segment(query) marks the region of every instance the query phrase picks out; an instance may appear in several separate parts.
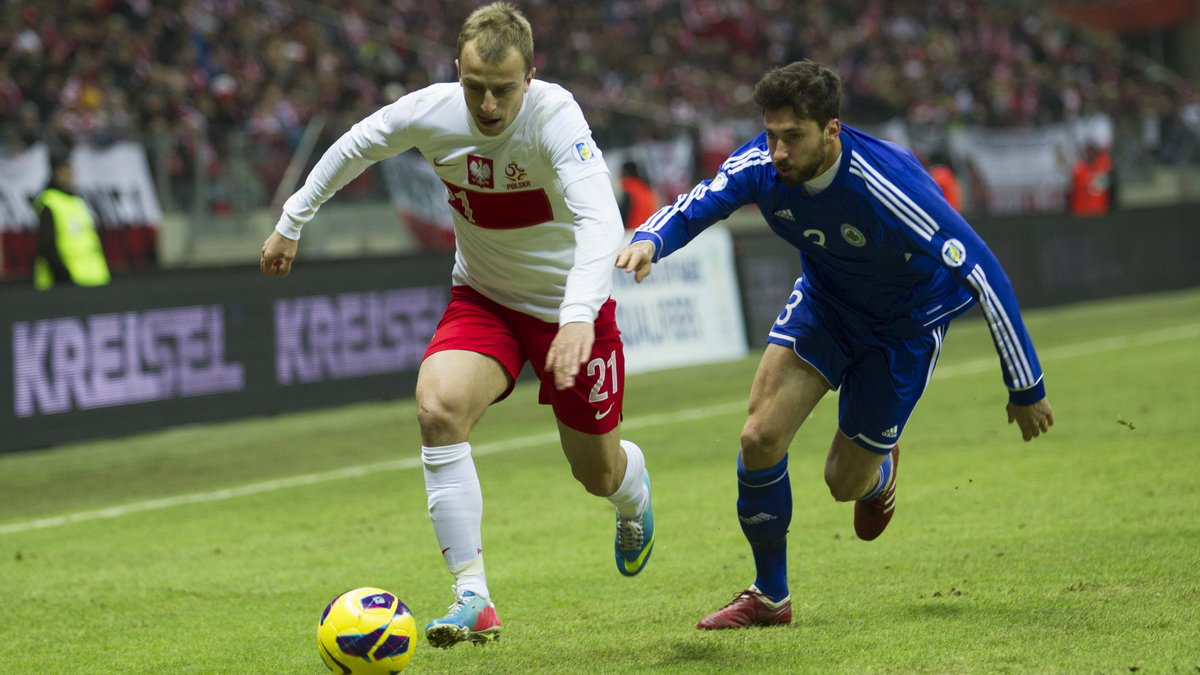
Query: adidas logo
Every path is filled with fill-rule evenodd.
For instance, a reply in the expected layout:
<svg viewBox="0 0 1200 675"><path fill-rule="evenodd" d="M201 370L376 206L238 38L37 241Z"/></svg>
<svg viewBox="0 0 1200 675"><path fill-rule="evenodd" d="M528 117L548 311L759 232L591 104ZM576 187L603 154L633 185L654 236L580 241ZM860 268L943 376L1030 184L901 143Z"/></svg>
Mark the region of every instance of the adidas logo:
<svg viewBox="0 0 1200 675"><path fill-rule="evenodd" d="M795 221L795 218L790 209L784 209L775 212L774 214L776 217L792 221Z"/></svg>
<svg viewBox="0 0 1200 675"><path fill-rule="evenodd" d="M882 432L882 436L889 438L896 438L898 435L898 426L894 426Z"/></svg>
<svg viewBox="0 0 1200 675"><path fill-rule="evenodd" d="M739 515L739 520L748 525L755 525L763 523L777 518L775 516L760 512L760 513L749 518L741 517Z"/></svg>

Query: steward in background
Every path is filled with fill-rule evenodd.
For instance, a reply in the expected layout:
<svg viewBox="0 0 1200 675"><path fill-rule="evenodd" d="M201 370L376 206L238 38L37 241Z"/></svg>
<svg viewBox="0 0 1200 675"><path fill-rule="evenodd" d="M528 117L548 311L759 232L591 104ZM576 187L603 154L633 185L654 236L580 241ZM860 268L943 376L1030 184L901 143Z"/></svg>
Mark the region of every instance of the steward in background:
<svg viewBox="0 0 1200 675"><path fill-rule="evenodd" d="M618 205L622 216L625 229L630 230L635 229L649 219L659 208L662 204L661 200L652 186L643 177L636 162L628 161L622 165L620 182L621 194L618 200Z"/></svg>
<svg viewBox="0 0 1200 675"><path fill-rule="evenodd" d="M1098 216L1108 214L1111 204L1112 174L1113 170L1111 156L1106 149L1090 143L1086 146L1084 155L1075 162L1072 173L1072 184L1069 196L1069 208L1072 216Z"/></svg>
<svg viewBox="0 0 1200 675"><path fill-rule="evenodd" d="M57 285L100 286L110 283L110 274L92 214L84 200L73 192L74 174L69 158L61 155L51 155L51 183L33 200L33 207L38 219L37 252L34 264L34 281L36 289L47 290Z"/></svg>

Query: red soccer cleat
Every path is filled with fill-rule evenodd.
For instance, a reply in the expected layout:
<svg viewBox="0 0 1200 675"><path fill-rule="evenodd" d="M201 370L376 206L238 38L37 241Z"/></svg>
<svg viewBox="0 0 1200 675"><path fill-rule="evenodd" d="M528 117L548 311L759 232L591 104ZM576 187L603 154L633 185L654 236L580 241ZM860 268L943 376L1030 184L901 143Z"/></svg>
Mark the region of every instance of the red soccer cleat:
<svg viewBox="0 0 1200 675"><path fill-rule="evenodd" d="M748 589L743 591L732 601L719 610L708 615L697 624L697 629L708 630L738 628L754 626L771 626L791 623L792 618L790 596L778 602L772 602L753 585Z"/></svg>
<svg viewBox="0 0 1200 675"><path fill-rule="evenodd" d="M893 465L888 484L875 498L869 501L859 501L855 503L854 520L855 532L860 539L867 541L874 540L884 532L894 514L895 508L895 491L898 468L898 445L893 447L891 454Z"/></svg>

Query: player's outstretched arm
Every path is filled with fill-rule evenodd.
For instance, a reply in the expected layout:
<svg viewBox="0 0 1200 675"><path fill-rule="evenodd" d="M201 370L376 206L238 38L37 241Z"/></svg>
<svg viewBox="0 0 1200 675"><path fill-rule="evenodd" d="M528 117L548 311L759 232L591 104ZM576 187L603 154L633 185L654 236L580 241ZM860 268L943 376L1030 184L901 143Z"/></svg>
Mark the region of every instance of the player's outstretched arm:
<svg viewBox="0 0 1200 675"><path fill-rule="evenodd" d="M1047 398L1042 399L1030 405L1018 405L1011 402L1007 404L1008 421L1011 425L1015 421L1019 426L1024 440L1028 442L1042 433L1046 433L1054 423L1053 413Z"/></svg>
<svg viewBox="0 0 1200 675"><path fill-rule="evenodd" d="M619 252L615 265L618 268L623 269L628 273L634 273L636 282L640 283L651 271L655 249L653 243L644 240L632 243Z"/></svg>
<svg viewBox="0 0 1200 675"><path fill-rule="evenodd" d="M260 269L264 274L271 276L287 276L290 272L298 247L298 241L283 236L277 231L273 231L264 243L261 250Z"/></svg>

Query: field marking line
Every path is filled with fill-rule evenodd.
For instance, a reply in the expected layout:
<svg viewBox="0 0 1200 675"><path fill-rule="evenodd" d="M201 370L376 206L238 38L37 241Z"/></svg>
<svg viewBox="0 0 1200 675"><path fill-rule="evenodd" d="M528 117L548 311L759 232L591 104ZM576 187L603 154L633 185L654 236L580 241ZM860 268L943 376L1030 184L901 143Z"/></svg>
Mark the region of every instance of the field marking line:
<svg viewBox="0 0 1200 675"><path fill-rule="evenodd" d="M348 478L360 477L372 473L413 469L422 466L419 456L369 464L248 484L237 487L149 500L4 525L0 525L0 535L25 532L87 521L119 517L140 512L163 509L181 505L211 502ZM1144 346L1185 339L1200 337L1200 322L1137 334L1111 337L1045 349L1040 355L1043 361L1082 356L1136 346ZM623 429L636 429L708 418L712 416L745 411L747 402L739 400L704 407L639 417L623 423ZM513 449L557 442L558 432L545 432L506 440L479 444L472 449L472 454L477 456L497 453ZM933 379L941 379L989 371L997 368L996 358L986 358L950 365L939 365Z"/></svg>
<svg viewBox="0 0 1200 675"><path fill-rule="evenodd" d="M1178 326L1135 334L1109 337L1039 350L1038 355L1043 364L1058 359L1071 358L1132 347L1139 347L1192 338L1200 337L1200 323L1192 323ZM995 370L998 368L996 359L975 359L977 360L950 365L937 365L933 379L938 379Z"/></svg>

